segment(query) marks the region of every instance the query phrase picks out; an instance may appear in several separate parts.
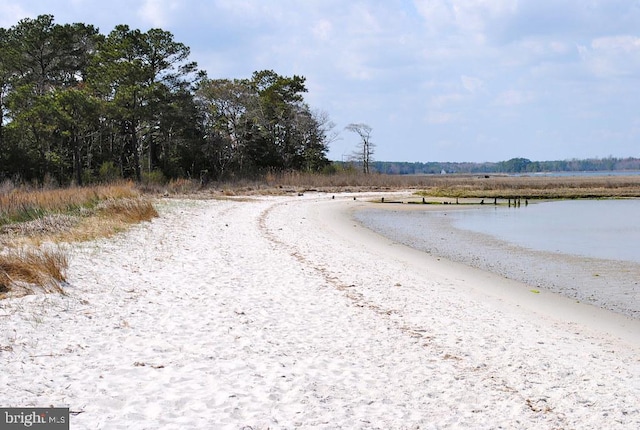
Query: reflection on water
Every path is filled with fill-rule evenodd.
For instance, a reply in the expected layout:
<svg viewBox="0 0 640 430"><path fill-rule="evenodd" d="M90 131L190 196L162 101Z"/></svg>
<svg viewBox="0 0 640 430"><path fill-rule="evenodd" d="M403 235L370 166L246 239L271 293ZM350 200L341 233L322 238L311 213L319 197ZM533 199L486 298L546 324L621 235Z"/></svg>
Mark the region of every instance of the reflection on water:
<svg viewBox="0 0 640 430"><path fill-rule="evenodd" d="M477 232L491 235L505 241L536 250L557 252L596 258L640 262L640 200L615 200L563 201L539 203L516 209L512 208L496 207L477 210L457 211L450 214L456 227Z"/></svg>

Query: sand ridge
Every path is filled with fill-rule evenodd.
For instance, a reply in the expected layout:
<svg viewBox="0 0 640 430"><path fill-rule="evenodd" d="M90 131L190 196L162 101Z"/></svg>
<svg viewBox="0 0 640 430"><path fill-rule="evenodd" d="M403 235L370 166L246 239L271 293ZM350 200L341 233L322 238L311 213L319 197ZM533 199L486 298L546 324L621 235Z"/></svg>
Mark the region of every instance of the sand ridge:
<svg viewBox="0 0 640 430"><path fill-rule="evenodd" d="M439 269L434 261L380 238L349 220L348 211L359 203L350 195L311 194L300 197L264 197L238 200L170 201L161 207L161 217L115 238L73 247L67 296L32 296L0 302L0 367L0 396L6 406L70 406L72 428L137 429L173 428L268 429L309 428L328 429L493 428L640 428L640 364L637 344L578 322L555 319L528 307L515 305L512 297L490 296L468 285L494 282L483 274Z"/></svg>

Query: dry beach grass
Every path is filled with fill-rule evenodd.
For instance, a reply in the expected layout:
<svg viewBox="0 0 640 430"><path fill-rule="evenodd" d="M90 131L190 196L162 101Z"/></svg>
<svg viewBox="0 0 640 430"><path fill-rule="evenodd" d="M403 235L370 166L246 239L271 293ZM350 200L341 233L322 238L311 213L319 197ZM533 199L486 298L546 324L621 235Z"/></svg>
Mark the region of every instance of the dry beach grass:
<svg viewBox="0 0 640 430"><path fill-rule="evenodd" d="M60 283L65 280L64 272L68 265L67 257L62 249L36 249L22 248L20 249L12 249L0 255L0 295L9 291L25 294L34 292L35 287L45 292L63 292Z"/></svg>
<svg viewBox="0 0 640 430"><path fill-rule="evenodd" d="M24 294L36 291L53 292L63 292L60 286L65 279L64 273L68 263L64 249L56 244L90 240L111 235L123 230L126 226L150 219L158 215L150 200L142 196L130 182L90 187L75 187L63 189L41 189L35 190L11 187L5 184L0 194L0 243L2 247L0 254L0 298L9 294Z"/></svg>

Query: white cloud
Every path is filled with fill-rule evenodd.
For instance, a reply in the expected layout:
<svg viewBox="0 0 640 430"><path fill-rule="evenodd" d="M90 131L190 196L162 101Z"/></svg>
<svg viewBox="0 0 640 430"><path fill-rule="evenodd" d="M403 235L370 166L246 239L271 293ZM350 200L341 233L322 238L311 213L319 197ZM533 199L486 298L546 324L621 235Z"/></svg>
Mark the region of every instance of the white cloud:
<svg viewBox="0 0 640 430"><path fill-rule="evenodd" d="M594 39L591 45L594 50L605 51L630 54L631 53L636 53L640 51L640 38L633 36L625 35L623 36L602 37L600 38Z"/></svg>
<svg viewBox="0 0 640 430"><path fill-rule="evenodd" d="M451 0L452 5L458 26L463 29L469 29L476 32L484 32L490 24L497 21L506 19L517 10L517 0Z"/></svg>
<svg viewBox="0 0 640 430"><path fill-rule="evenodd" d="M455 93L445 94L435 96L431 98L430 102L430 106L437 108L442 108L449 105L458 103L465 100L465 96L461 94Z"/></svg>
<svg viewBox="0 0 640 430"><path fill-rule="evenodd" d="M571 50L571 45L567 43L559 41L551 41L548 45L551 51L552 52L558 54L565 54L570 52Z"/></svg>
<svg viewBox="0 0 640 430"><path fill-rule="evenodd" d="M424 20L428 31L432 32L438 32L453 24L455 20L454 12L446 0L414 0L414 6Z"/></svg>
<svg viewBox="0 0 640 430"><path fill-rule="evenodd" d="M351 17L349 27L352 33L363 35L371 35L380 34L383 30L384 26L380 23L384 17L380 17L376 14L376 10L363 3L355 3L351 8L350 13Z"/></svg>
<svg viewBox="0 0 640 430"><path fill-rule="evenodd" d="M374 70L367 65L367 55L354 51L344 53L344 54L339 57L339 64L336 66L345 73L348 78L358 80L363 80L367 81L372 79L374 76Z"/></svg>
<svg viewBox="0 0 640 430"><path fill-rule="evenodd" d="M326 41L330 39L332 33L333 27L332 23L328 20L324 19L321 19L313 26L312 31L314 35L318 40L322 41Z"/></svg>
<svg viewBox="0 0 640 430"><path fill-rule="evenodd" d="M538 58L543 57L548 57L567 54L572 50L572 45L556 40L546 40L545 38L535 37L528 37L515 44L515 48L516 46L523 56Z"/></svg>
<svg viewBox="0 0 640 430"><path fill-rule="evenodd" d="M0 4L0 27L5 28L9 28L15 25L20 20L31 15L23 9L20 5L15 3L2 1Z"/></svg>
<svg viewBox="0 0 640 430"><path fill-rule="evenodd" d="M640 38L628 35L614 36L597 38L592 41L589 47L583 45L578 47L581 57L590 71L596 76L600 78L613 78L622 76L637 75L640 71Z"/></svg>
<svg viewBox="0 0 640 430"><path fill-rule="evenodd" d="M471 93L475 93L479 91L484 89L484 83L481 79L464 75L462 75L461 80L464 88Z"/></svg>
<svg viewBox="0 0 640 430"><path fill-rule="evenodd" d="M449 36L452 28L469 40L482 45L488 38L487 34L495 31L495 25L506 19L517 11L518 0L414 0L414 6L425 21L427 28L434 32Z"/></svg>
<svg viewBox="0 0 640 430"><path fill-rule="evenodd" d="M172 15L179 7L177 2L164 0L144 0L138 11L138 16L145 22L151 25L151 26L160 28L168 26L171 20L170 18Z"/></svg>
<svg viewBox="0 0 640 430"><path fill-rule="evenodd" d="M265 8L264 3L254 0L214 0L215 5L227 13L238 16L243 16L246 18L262 15L269 12L269 8ZM276 6L270 10L277 9L277 4L272 6Z"/></svg>
<svg viewBox="0 0 640 430"><path fill-rule="evenodd" d="M495 105L508 107L522 105L530 103L535 100L535 94L529 91L508 90L499 94L494 102Z"/></svg>
<svg viewBox="0 0 640 430"><path fill-rule="evenodd" d="M455 121L455 117L453 114L445 112L437 112L427 112L426 119L427 123L432 124L445 124L450 123Z"/></svg>

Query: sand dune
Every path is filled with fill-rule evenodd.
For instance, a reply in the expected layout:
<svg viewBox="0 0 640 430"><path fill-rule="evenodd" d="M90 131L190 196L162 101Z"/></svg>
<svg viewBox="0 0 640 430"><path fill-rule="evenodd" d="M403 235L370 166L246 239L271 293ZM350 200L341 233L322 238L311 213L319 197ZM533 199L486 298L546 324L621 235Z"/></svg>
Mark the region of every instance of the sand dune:
<svg viewBox="0 0 640 430"><path fill-rule="evenodd" d="M346 194L332 197L320 194L300 197L263 197L246 200L172 201L162 202L161 217L112 239L73 246L66 296L40 295L0 301L0 398L4 406L69 406L72 429L325 429L532 428L536 429L640 429L640 326L638 322L547 293L533 294L525 286L428 256L382 238L349 220L349 211L363 203Z"/></svg>

